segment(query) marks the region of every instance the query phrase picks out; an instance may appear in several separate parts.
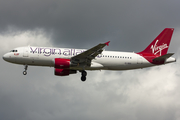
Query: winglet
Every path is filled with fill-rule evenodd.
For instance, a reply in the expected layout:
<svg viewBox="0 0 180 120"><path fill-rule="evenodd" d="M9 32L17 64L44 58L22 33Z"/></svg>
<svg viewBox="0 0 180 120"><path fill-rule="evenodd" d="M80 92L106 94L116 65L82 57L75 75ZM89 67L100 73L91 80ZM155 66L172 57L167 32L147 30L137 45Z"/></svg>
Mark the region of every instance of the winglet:
<svg viewBox="0 0 180 120"><path fill-rule="evenodd" d="M108 47L110 42L110 41L107 42L103 44L106 44Z"/></svg>

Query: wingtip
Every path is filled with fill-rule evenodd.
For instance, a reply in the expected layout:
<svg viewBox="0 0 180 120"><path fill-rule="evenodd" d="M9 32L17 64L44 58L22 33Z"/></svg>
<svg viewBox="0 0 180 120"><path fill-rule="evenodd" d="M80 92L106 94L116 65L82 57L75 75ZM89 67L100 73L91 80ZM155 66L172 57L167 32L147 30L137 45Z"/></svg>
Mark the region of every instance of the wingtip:
<svg viewBox="0 0 180 120"><path fill-rule="evenodd" d="M109 41L105 43L108 47L109 45L110 41Z"/></svg>

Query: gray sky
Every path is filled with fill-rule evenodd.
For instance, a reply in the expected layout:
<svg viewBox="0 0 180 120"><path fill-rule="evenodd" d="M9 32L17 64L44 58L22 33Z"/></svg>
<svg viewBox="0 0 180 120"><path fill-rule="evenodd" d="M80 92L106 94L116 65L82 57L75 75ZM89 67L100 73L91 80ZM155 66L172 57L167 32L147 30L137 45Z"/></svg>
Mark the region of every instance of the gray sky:
<svg viewBox="0 0 180 120"><path fill-rule="evenodd" d="M66 120L93 120L91 119L106 120L112 119L115 120L150 120L154 119L163 120L180 120L180 81L180 71L179 73L180 64L179 60L175 63L165 65L151 68L126 71L88 71L87 82L80 82L80 73L64 77L60 77L54 76L54 68L42 67L35 67L29 66L27 76L22 76L23 66L11 64L0 59L1 70L0 75L0 120L19 120L50 120L48 119L57 120L61 119ZM103 42L111 41L109 46L104 49L108 50L129 51L139 52L143 50L164 28L169 27L175 28L169 52L175 52L174 56L178 59L180 57L179 53L180 25L179 7L180 1L176 0L136 0L132 1L128 0L65 0L0 0L0 54L1 56L13 48L26 45L47 46L62 47L85 48L89 48Z"/></svg>

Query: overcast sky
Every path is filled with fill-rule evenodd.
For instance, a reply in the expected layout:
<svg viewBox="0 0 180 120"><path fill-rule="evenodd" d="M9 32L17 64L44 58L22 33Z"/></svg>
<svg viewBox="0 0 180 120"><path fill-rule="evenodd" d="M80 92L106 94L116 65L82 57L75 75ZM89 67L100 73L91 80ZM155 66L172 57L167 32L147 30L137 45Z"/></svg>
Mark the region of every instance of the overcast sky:
<svg viewBox="0 0 180 120"><path fill-rule="evenodd" d="M29 66L27 75L23 77L22 72L25 66L12 64L6 62L0 59L1 70L0 75L0 120L92 120L180 120L180 60L178 59L180 56L180 17L179 13L180 9L180 0L86 0L0 0L0 54L1 56L15 47L30 45L40 46L84 48L88 49L100 43L111 41L109 46L105 48L106 50L129 51L141 52L165 27L175 28L169 51L175 53L174 57L177 57L177 62L165 65L144 69L125 71L88 71L87 82L81 82L80 77L80 73L71 75L66 77L60 77L54 76L54 68L44 67L37 67Z"/></svg>

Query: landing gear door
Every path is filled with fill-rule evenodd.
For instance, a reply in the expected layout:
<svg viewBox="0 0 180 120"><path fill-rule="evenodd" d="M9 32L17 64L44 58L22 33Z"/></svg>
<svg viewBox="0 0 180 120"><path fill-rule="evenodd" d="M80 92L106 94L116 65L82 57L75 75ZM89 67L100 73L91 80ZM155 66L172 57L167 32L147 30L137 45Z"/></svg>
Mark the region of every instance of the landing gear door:
<svg viewBox="0 0 180 120"><path fill-rule="evenodd" d="M28 57L29 56L29 52L28 47L24 47L23 50L23 57Z"/></svg>

